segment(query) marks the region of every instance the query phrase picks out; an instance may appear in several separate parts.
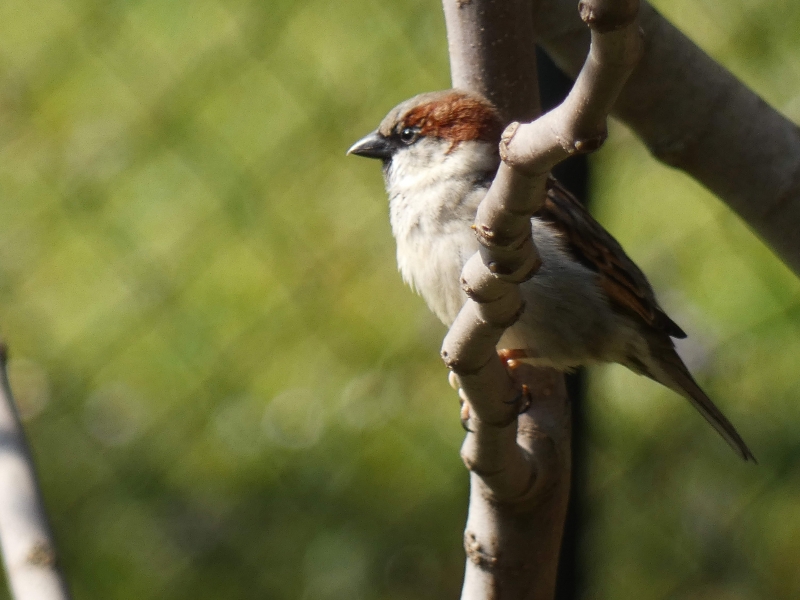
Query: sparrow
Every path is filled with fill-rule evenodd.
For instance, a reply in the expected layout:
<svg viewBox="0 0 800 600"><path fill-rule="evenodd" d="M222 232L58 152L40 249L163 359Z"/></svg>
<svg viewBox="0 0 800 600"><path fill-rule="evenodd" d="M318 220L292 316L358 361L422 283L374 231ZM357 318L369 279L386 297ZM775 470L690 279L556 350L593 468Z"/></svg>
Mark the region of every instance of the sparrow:
<svg viewBox="0 0 800 600"><path fill-rule="evenodd" d="M519 319L503 333L497 348L507 356L522 357L530 364L567 371L586 364L616 362L685 396L743 460L756 460L736 429L700 388L675 350L672 338L686 338L684 331L662 310L645 275L626 254L620 245L556 179L549 177L544 205L531 217L532 237L541 257L541 269L520 287L525 304ZM505 125L494 105L479 95L458 89L418 95L391 109L378 128L354 144L347 153L381 160L389 203L390 221L397 248L397 263L403 280L422 296L433 313L449 328L467 299L461 284L461 270L480 246L472 227L479 204L486 194L500 165L499 142Z"/></svg>

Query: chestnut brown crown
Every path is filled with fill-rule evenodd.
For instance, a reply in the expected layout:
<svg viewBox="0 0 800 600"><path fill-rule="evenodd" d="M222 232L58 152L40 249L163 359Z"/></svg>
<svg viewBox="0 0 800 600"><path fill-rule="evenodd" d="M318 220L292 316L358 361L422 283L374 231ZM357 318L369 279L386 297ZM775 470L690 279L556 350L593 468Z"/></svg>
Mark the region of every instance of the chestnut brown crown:
<svg viewBox="0 0 800 600"><path fill-rule="evenodd" d="M487 100L476 94L460 90L446 90L418 95L398 105L381 122L378 132L387 137L394 133L399 135L405 127L418 129L421 136L435 137L454 142L473 141L499 142L503 126L496 108Z"/></svg>
<svg viewBox="0 0 800 600"><path fill-rule="evenodd" d="M348 153L388 161L396 151L415 142L420 138L437 138L450 142L452 147L467 141L481 141L498 144L504 127L498 111L488 100L477 94L460 90L454 89L421 94L403 102L392 109L382 121L379 128L352 146Z"/></svg>

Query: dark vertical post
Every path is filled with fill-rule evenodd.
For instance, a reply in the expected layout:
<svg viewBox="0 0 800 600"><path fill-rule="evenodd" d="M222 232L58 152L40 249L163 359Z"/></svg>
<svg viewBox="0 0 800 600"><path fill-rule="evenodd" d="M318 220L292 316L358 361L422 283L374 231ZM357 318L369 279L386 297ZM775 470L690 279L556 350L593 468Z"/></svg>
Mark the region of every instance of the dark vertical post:
<svg viewBox="0 0 800 600"><path fill-rule="evenodd" d="M572 478L568 511L561 549L556 590L556 600L577 600L580 596L583 579L583 572L580 556L580 542L583 517L583 495L585 487L585 443L586 427L583 407L584 403L586 378L584 369L580 369L573 374L567 375L566 382L572 413ZM573 81L560 71L548 56L537 47L537 61L539 77L539 86L542 108L546 112L562 102L571 88ZM588 200L588 160L586 155L578 155L564 161L553 170L553 174L586 206Z"/></svg>

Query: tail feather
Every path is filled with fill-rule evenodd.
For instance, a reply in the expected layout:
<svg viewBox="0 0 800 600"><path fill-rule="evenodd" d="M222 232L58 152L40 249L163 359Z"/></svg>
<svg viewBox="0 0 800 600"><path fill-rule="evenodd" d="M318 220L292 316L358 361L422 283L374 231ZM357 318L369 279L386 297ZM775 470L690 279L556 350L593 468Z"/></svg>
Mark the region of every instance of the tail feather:
<svg viewBox="0 0 800 600"><path fill-rule="evenodd" d="M634 369L667 386L686 398L744 461L751 461L757 464L756 459L733 425L698 385L675 350L670 339L649 339L652 359L655 365L643 365L640 361ZM661 373L652 373L657 370ZM657 369L652 368L657 365Z"/></svg>
<svg viewBox="0 0 800 600"><path fill-rule="evenodd" d="M684 373L669 374L678 386L670 386L690 401L700 413L744 461L751 461L757 464L757 460L735 428L727 418L717 407L699 386L684 367Z"/></svg>

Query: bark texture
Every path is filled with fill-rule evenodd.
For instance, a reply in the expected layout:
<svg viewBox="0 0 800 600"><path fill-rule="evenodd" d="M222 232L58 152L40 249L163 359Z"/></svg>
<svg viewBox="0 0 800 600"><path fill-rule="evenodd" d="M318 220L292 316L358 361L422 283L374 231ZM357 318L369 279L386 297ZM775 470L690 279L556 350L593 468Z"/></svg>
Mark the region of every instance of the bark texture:
<svg viewBox="0 0 800 600"><path fill-rule="evenodd" d="M567 506L570 477L570 413L562 374L550 370L536 369L510 361L513 379L497 355L496 345L506 328L514 323L524 308L518 285L536 274L541 261L531 238L531 216L543 203L548 172L568 156L597 149L606 137L606 117L640 55L641 38L637 20L638 2L629 0L585 0L580 3L580 17L591 30L591 51L573 89L562 105L533 121L540 114L534 50L529 44L534 26L530 2L515 0L444 0L454 87L480 92L494 101L511 125L504 132L500 150L503 160L491 188L479 208L474 227L482 250L470 259L462 272L462 282L469 298L444 340L442 355L470 412L469 432L462 448L462 457L471 473L471 493L465 540L467 560L462 599L553 599L561 538ZM528 388L532 403L518 418L521 385Z"/></svg>
<svg viewBox="0 0 800 600"><path fill-rule="evenodd" d="M0 541L8 581L14 600L66 600L70 598L66 583L56 563L56 550L46 515L32 457L17 413L7 375L6 365L7 353L5 345L0 340Z"/></svg>
<svg viewBox="0 0 800 600"><path fill-rule="evenodd" d="M643 57L622 91L613 112L637 133L656 158L687 173L723 200L746 221L795 273L800 273L800 128L771 107L730 73L707 55L648 4L642 3L640 20L646 38ZM565 72L575 77L581 69L589 47L589 36L574 7L574 0L539 0L534 2L536 40Z"/></svg>

